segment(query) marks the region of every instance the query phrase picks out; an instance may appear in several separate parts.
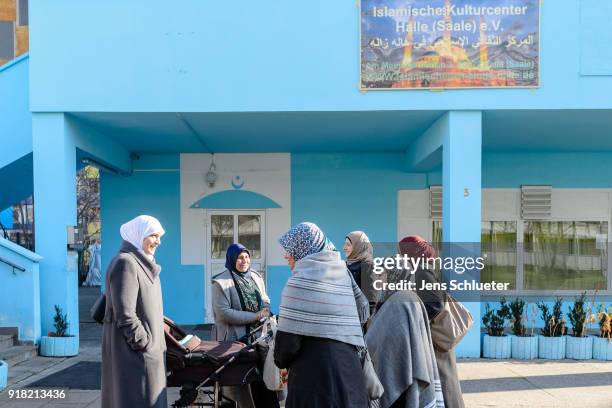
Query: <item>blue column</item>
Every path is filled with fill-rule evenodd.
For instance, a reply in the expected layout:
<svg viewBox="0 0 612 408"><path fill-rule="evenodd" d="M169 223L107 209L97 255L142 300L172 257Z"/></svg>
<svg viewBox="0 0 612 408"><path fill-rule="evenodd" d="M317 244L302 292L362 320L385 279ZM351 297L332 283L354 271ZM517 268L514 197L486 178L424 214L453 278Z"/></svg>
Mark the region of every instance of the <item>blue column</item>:
<svg viewBox="0 0 612 408"><path fill-rule="evenodd" d="M70 257L67 248L67 226L76 224L76 148L73 137L67 129L64 113L34 113L32 119L34 194L35 234L35 252L43 257L40 263L41 322L43 336L53 329L54 305L59 305L68 316L70 334L78 336L79 332L78 299L78 273L74 258Z"/></svg>
<svg viewBox="0 0 612 408"><path fill-rule="evenodd" d="M481 163L482 141L482 115L480 111L450 111L446 115L447 126L443 136L443 240L451 252L443 256L479 256L480 251L481 209ZM473 295L468 298L473 301L463 302L470 310L474 318L474 326L462 341L457 348L457 355L461 357L480 357L480 304ZM466 273L461 276L454 274L451 278L479 279L479 273Z"/></svg>

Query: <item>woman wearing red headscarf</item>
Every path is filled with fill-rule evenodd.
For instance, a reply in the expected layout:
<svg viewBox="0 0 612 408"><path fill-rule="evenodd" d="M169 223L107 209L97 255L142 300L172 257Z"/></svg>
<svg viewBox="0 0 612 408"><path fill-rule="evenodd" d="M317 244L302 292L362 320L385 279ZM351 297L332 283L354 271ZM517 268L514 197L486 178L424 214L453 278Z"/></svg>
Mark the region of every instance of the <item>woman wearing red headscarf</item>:
<svg viewBox="0 0 612 408"><path fill-rule="evenodd" d="M431 322L444 307L446 296L444 291L424 290L420 290L424 282L429 283L437 282L434 272L427 267L427 259L436 258L436 252L433 246L422 237L416 235L403 238L399 243L399 254L406 255L411 258L422 258L424 267L417 268L415 272L415 281L418 295L425 305L429 321ZM455 352L453 348L446 352L439 350L434 346L435 355L441 382L444 399L445 408L463 408L464 404L457 372Z"/></svg>

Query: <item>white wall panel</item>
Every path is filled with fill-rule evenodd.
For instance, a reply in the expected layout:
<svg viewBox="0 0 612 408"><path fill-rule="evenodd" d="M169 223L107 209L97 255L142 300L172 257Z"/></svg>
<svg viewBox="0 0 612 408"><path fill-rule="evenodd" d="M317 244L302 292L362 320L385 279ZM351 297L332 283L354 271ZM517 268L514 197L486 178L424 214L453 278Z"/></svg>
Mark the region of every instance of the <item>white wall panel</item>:
<svg viewBox="0 0 612 408"><path fill-rule="evenodd" d="M211 154L181 154L181 258L182 265L205 265L206 236L205 223L205 210L190 208L195 202L208 195L227 190L233 190L232 181L238 175L244 182L243 189L261 194L275 201L282 208L268 209L266 220L266 238L267 264L276 265L285 264L280 246L276 242L277 238L290 227L291 197L290 155L285 153L277 154L216 154L214 158L218 180L213 188L209 188L205 181L205 175L211 163ZM245 208L237 201L234 208L239 209Z"/></svg>

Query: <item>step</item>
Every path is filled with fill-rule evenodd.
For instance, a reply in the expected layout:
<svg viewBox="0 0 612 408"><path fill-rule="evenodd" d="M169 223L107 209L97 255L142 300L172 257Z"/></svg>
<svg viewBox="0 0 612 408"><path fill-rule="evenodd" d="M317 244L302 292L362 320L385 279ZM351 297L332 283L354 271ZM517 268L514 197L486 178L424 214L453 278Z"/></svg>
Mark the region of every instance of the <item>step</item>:
<svg viewBox="0 0 612 408"><path fill-rule="evenodd" d="M0 350L0 360L6 361L10 366L16 365L33 357L37 355L37 347L32 345L22 345L18 346L14 346L4 350Z"/></svg>
<svg viewBox="0 0 612 408"><path fill-rule="evenodd" d="M2 334L0 334L0 351L7 349L13 346L14 346L14 335Z"/></svg>

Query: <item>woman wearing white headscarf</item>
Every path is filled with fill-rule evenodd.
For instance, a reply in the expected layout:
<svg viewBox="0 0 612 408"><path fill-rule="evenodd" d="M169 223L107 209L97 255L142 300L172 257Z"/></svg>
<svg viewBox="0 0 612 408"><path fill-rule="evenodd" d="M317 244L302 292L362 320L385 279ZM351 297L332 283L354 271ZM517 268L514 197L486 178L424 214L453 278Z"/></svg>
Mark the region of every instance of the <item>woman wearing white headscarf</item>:
<svg viewBox="0 0 612 408"><path fill-rule="evenodd" d="M141 215L121 226L120 231L123 242L119 252L111 262L105 276L106 306L103 329L102 350L102 407L122 408L147 407L167 407L165 364L165 353L166 349L163 326L163 303L159 276L161 268L155 261L154 256L156 249L161 243L161 237L165 232L158 220L151 216Z"/></svg>

